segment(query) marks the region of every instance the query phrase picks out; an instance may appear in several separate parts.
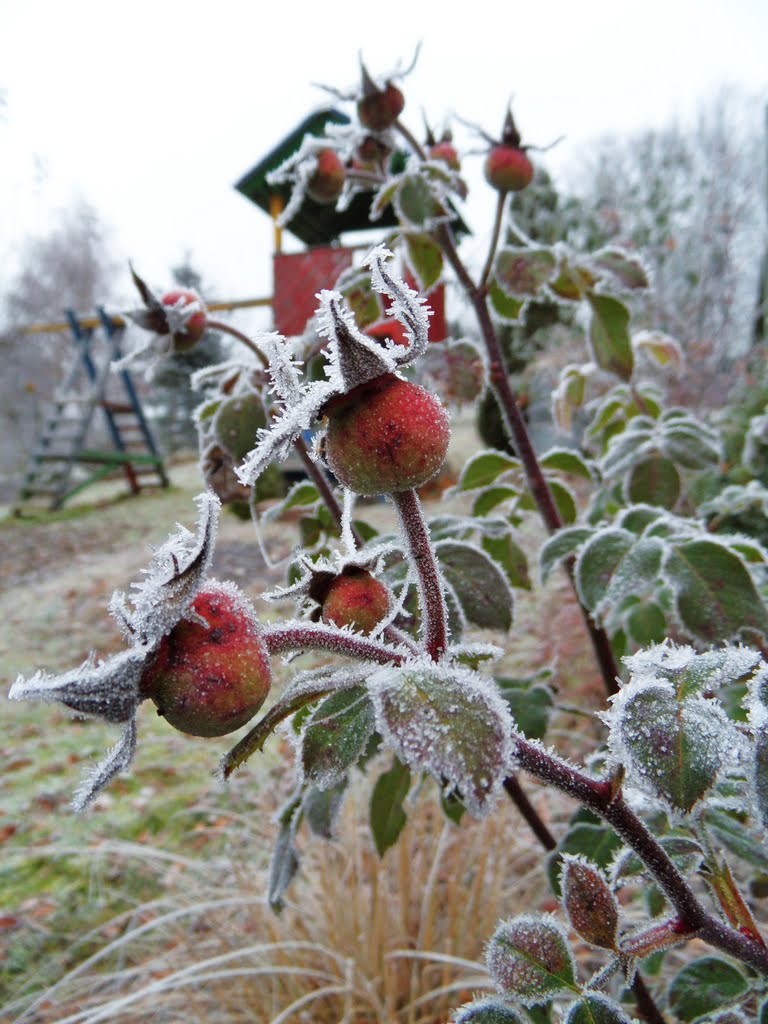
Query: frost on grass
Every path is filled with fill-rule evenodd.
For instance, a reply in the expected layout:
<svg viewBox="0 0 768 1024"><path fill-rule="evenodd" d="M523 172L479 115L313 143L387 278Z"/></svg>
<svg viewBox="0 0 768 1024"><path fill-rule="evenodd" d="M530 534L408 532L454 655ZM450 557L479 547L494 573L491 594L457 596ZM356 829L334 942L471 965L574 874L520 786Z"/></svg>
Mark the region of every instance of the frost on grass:
<svg viewBox="0 0 768 1024"><path fill-rule="evenodd" d="M388 667L372 673L368 683L373 702L378 730L403 763L415 771L428 771L448 792L455 792L474 816L481 816L489 810L511 765L513 723L506 703L489 680L475 672L454 666L439 665L427 660L407 664L400 668Z"/></svg>
<svg viewBox="0 0 768 1024"><path fill-rule="evenodd" d="M353 314L337 291L324 291L319 294L318 329L320 335L328 339L328 359L325 369L327 380L311 382L302 379L286 339L274 334L259 336L256 342L268 358L273 391L278 399L279 414L268 427L260 431L256 445L236 472L244 484L251 485L274 459L285 460L297 438L313 425L330 399L348 393L361 384L408 365L427 348L429 313L420 296L387 269L387 261L393 256L384 246L378 246L369 255L366 262L371 270L373 287L388 297L392 304L390 313L404 324L409 342L408 346L383 345L361 333L355 323Z"/></svg>

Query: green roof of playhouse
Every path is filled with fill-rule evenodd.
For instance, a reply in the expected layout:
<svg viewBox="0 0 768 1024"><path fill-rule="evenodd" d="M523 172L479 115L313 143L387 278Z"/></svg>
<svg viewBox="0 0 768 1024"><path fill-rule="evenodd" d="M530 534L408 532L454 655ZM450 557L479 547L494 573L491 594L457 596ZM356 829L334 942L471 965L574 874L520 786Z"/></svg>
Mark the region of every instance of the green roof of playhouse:
<svg viewBox="0 0 768 1024"><path fill-rule="evenodd" d="M336 240L343 233L380 227L387 228L397 226L397 220L391 207L387 207L382 216L373 224L370 220L371 193L358 193L344 211L338 211L331 205L321 205L306 195L300 208L285 228L308 246L326 245ZM236 189L271 216L271 199L276 196L287 206L291 190L289 184L271 184L267 182L268 175L279 167L299 149L306 134L322 137L328 124L349 124L349 116L333 108L325 108L310 114L234 185ZM453 228L461 233L469 230L457 215ZM404 165L403 155L396 152L393 159L400 158Z"/></svg>

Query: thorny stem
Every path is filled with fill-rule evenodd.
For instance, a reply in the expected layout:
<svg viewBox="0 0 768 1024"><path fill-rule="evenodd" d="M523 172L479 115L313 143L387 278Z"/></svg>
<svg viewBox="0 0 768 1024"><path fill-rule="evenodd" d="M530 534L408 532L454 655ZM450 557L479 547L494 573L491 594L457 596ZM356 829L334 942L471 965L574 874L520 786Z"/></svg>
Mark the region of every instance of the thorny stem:
<svg viewBox="0 0 768 1024"><path fill-rule="evenodd" d="M504 212L507 203L508 193L500 192L498 196L493 231L485 266L481 275L479 283L479 290L484 291L487 287L492 270L500 236Z"/></svg>
<svg viewBox="0 0 768 1024"><path fill-rule="evenodd" d="M402 535L407 545L411 562L416 572L423 619L423 630L427 654L435 661L439 661L447 649L448 637L447 612L443 587L420 501L414 489L389 494L398 514Z"/></svg>
<svg viewBox="0 0 768 1024"><path fill-rule="evenodd" d="M366 638L357 634L344 632L336 627L313 623L295 623L285 625L265 627L262 635L269 654L273 655L297 651L320 650L361 660L385 664L401 665L406 656L400 651L379 641Z"/></svg>
<svg viewBox="0 0 768 1024"><path fill-rule="evenodd" d="M614 794L611 782L591 778L537 746L520 737L517 743L516 757L519 767L577 800L603 818L623 841L634 851L650 872L676 912L681 930L691 932L714 947L733 956L768 976L768 950L760 943L724 923L708 912L664 850L642 821L626 804L621 794Z"/></svg>
<svg viewBox="0 0 768 1024"><path fill-rule="evenodd" d="M563 522L531 442L525 422L510 385L501 348L488 310L486 288L476 286L469 275L459 255L449 226L442 223L436 232L436 237L452 266L474 309L485 343L490 363L490 385L501 411L508 434L523 465L528 486L548 531L554 533L563 526ZM592 621L586 608L579 602L595 653L607 693L617 693L619 671L607 634ZM575 591L572 559L566 567Z"/></svg>

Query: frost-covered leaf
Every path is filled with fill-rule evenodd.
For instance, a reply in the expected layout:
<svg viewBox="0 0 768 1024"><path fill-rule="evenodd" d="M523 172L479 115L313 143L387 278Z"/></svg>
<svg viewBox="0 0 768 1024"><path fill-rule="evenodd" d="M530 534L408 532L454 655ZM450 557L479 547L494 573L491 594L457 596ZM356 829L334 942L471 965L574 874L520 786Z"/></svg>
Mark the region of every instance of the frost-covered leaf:
<svg viewBox="0 0 768 1024"><path fill-rule="evenodd" d="M405 238L408 263L416 279L420 289L425 294L429 292L441 277L443 265L443 255L440 247L429 234L415 233L406 233Z"/></svg>
<svg viewBox="0 0 768 1024"><path fill-rule="evenodd" d="M428 228L436 222L446 217L447 211L423 176L415 175L406 175L399 181L399 186L392 200L400 220L407 228L422 229Z"/></svg>
<svg viewBox="0 0 768 1024"><path fill-rule="evenodd" d="M511 534L507 532L499 536L485 536L482 540L482 547L498 565L502 567L510 584L514 587L530 590L531 586L527 557L521 546L515 541Z"/></svg>
<svg viewBox="0 0 768 1024"><path fill-rule="evenodd" d="M410 788L411 779L409 768L395 758L390 769L382 773L373 788L370 803L370 822L374 840L379 856L383 857L387 850L396 843L407 819L403 808L403 804Z"/></svg>
<svg viewBox="0 0 768 1024"><path fill-rule="evenodd" d="M712 834L723 847L761 872L768 874L768 856L764 847L764 833L751 827L746 814L734 812L711 806L711 801L706 807L706 819L707 825Z"/></svg>
<svg viewBox="0 0 768 1024"><path fill-rule="evenodd" d="M683 625L692 635L706 642L713 643L738 636L745 630L764 635L768 629L768 617L765 606L746 567L739 557L724 544L714 540L694 539L675 545L665 559L664 570L669 583L674 589L678 614Z"/></svg>
<svg viewBox="0 0 768 1024"><path fill-rule="evenodd" d="M586 294L591 310L591 314L588 336L591 352L595 363L602 369L614 374L624 380L630 380L634 363L628 328L629 312L626 306L618 300L610 296L594 292L589 290Z"/></svg>
<svg viewBox="0 0 768 1024"><path fill-rule="evenodd" d="M482 490L475 499L472 506L472 515L477 518L484 518L496 507L504 502L519 498L520 490L513 486L492 486Z"/></svg>
<svg viewBox="0 0 768 1024"><path fill-rule="evenodd" d="M527 303L526 299L510 297L498 283L495 279L492 279L489 289L489 299L492 310L500 320L506 323L520 323Z"/></svg>
<svg viewBox="0 0 768 1024"><path fill-rule="evenodd" d="M676 503L680 495L681 487L680 475L674 463L658 452L635 464L626 478L624 485L624 492L628 501L634 504L645 503L671 509Z"/></svg>
<svg viewBox="0 0 768 1024"><path fill-rule="evenodd" d="M749 983L739 969L729 962L719 958L710 956L697 959L685 965L673 980L669 989L669 1005L679 1020L688 1022L735 1003L749 990Z"/></svg>
<svg viewBox="0 0 768 1024"><path fill-rule="evenodd" d="M636 604L625 612L623 619L624 629L632 641L639 646L643 647L661 642L667 634L667 620L664 611L654 600Z"/></svg>
<svg viewBox="0 0 768 1024"><path fill-rule="evenodd" d="M558 564L575 553L595 533L590 527L568 527L558 531L542 546L539 557L539 570L542 584L546 583L553 568Z"/></svg>
<svg viewBox="0 0 768 1024"><path fill-rule="evenodd" d="M622 847L622 842L613 830L590 815L588 820L575 816L567 832L549 858L547 864L547 874L553 891L559 898L562 894L560 885L563 859L566 854L587 856L591 862L604 869L611 863L616 853Z"/></svg>
<svg viewBox="0 0 768 1024"><path fill-rule="evenodd" d="M319 499L319 492L314 484L307 481L299 481L291 487L284 499L272 506L265 512L264 517L267 521L279 519L283 513L291 509L312 507Z"/></svg>
<svg viewBox="0 0 768 1024"><path fill-rule="evenodd" d="M613 699L609 745L616 761L625 767L631 780L664 800L673 808L688 812L709 792L735 743L733 727L719 704L696 695L680 702L669 685L646 682L627 686Z"/></svg>
<svg viewBox="0 0 768 1024"><path fill-rule="evenodd" d="M591 265L609 276L622 288L633 291L645 289L649 287L648 273L639 257L624 250L613 247L608 247L593 254L590 260Z"/></svg>
<svg viewBox="0 0 768 1024"><path fill-rule="evenodd" d="M749 712L749 724L753 731L754 740L753 751L752 785L758 812L764 828L768 827L768 667L762 661L759 669L750 681L747 704Z"/></svg>
<svg viewBox="0 0 768 1024"><path fill-rule="evenodd" d="M295 843L295 836L302 819L302 794L299 790L283 806L278 813L277 818L279 829L270 863L267 894L268 901L273 911L278 913L283 909L285 892L298 871L300 858Z"/></svg>
<svg viewBox="0 0 768 1024"><path fill-rule="evenodd" d="M539 460L541 467L546 470L556 470L590 480L594 479L594 471L589 461L582 456L576 449L554 448L542 455Z"/></svg>
<svg viewBox="0 0 768 1024"><path fill-rule="evenodd" d="M458 490L465 491L487 487L495 481L502 474L511 469L520 469L520 463L518 459L505 453L492 450L487 450L474 455L466 462L457 485Z"/></svg>
<svg viewBox="0 0 768 1024"><path fill-rule="evenodd" d="M421 363L422 373L432 382L434 389L445 402L461 404L474 402L482 393L485 387L486 375L485 358L473 342L462 339L458 340L448 339L447 341L431 343L425 354Z"/></svg>
<svg viewBox="0 0 768 1024"><path fill-rule="evenodd" d="M421 664L378 670L368 680L373 699L378 730L400 759L414 771L428 771L443 785L457 792L471 813L478 816L487 811L500 788L511 762L512 720L507 706L490 680L468 669L426 662Z"/></svg>
<svg viewBox="0 0 768 1024"><path fill-rule="evenodd" d="M664 543L657 537L642 537L633 544L615 566L608 585L600 602L595 608L596 615L606 616L610 610L624 606L629 601L656 589L665 549Z"/></svg>
<svg viewBox="0 0 768 1024"><path fill-rule="evenodd" d="M561 520L566 526L574 523L577 518L578 511L575 497L572 491L562 482L558 480L549 478L547 482L552 495Z"/></svg>
<svg viewBox="0 0 768 1024"><path fill-rule="evenodd" d="M256 443L258 432L265 427L267 419L263 403L259 395L254 392L250 392L229 398L220 404L213 425L213 431L217 441L232 457L238 463L252 450Z"/></svg>
<svg viewBox="0 0 768 1024"><path fill-rule="evenodd" d="M507 579L492 559L482 550L466 542L446 539L435 544L435 550L442 573L456 595L468 621L479 627L507 631L511 628L514 600Z"/></svg>
<svg viewBox="0 0 768 1024"><path fill-rule="evenodd" d="M496 677L496 681L502 696L508 704L517 729L529 739L543 739L551 715L554 708L554 697L551 688L543 681L551 676L550 670L545 670L527 679L516 679L508 677Z"/></svg>
<svg viewBox="0 0 768 1024"><path fill-rule="evenodd" d="M615 897L598 867L582 856L564 855L561 884L563 906L573 929L582 939L594 946L608 950L615 950L617 945L619 920L619 908Z"/></svg>
<svg viewBox="0 0 768 1024"><path fill-rule="evenodd" d="M594 534L580 550L575 569L577 586L582 604L591 611L596 609L605 596L614 575L621 566L623 560L636 542L636 538L625 529L607 528Z"/></svg>
<svg viewBox="0 0 768 1024"><path fill-rule="evenodd" d="M564 930L556 920L547 916L524 915L502 922L497 928L486 949L486 962L490 976L501 996L521 1002L525 1007L541 1004L557 996L578 993L575 962Z"/></svg>
<svg viewBox="0 0 768 1024"><path fill-rule="evenodd" d="M680 371L683 361L682 349L677 341L669 335L659 331L650 331L645 330L632 333L632 345L637 355L644 354L659 368L672 370L675 375Z"/></svg>
<svg viewBox="0 0 768 1024"><path fill-rule="evenodd" d="M535 249L524 247L505 247L499 251L494 266L495 280L507 297L515 299L526 299L537 295L542 287L552 278L556 270L556 259L552 250L543 248Z"/></svg>
<svg viewBox="0 0 768 1024"><path fill-rule="evenodd" d="M311 716L302 735L300 760L305 779L322 791L336 785L346 776L349 769L363 753L374 729L374 718L372 706L364 686L357 686L332 695L320 703Z"/></svg>
<svg viewBox="0 0 768 1024"><path fill-rule="evenodd" d="M525 1020L521 1014L506 1003L495 997L481 997L454 1010L451 1015L450 1024L526 1024Z"/></svg>
<svg viewBox="0 0 768 1024"><path fill-rule="evenodd" d="M632 1024L632 1020L624 1011L619 1004L601 992L593 991L585 994L570 1006L567 1014L564 1019L563 1024Z"/></svg>

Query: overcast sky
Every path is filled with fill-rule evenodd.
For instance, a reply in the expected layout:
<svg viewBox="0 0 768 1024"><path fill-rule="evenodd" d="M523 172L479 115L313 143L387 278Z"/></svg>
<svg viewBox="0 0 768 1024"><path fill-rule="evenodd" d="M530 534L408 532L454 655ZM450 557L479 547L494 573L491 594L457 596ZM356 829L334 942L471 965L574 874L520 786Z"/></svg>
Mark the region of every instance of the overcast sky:
<svg viewBox="0 0 768 1024"><path fill-rule="evenodd" d="M121 262L131 258L150 283L162 288L170 267L188 251L219 298L269 295L271 230L267 216L232 189L233 183L325 97L313 82L347 87L357 82L359 50L375 75L409 62L418 41L423 44L418 65L405 84L407 121L420 136L422 107L436 126L454 112L496 134L510 95L523 137L541 145L564 133L568 139L545 159L556 175L567 174L590 137L665 124L672 116L686 116L724 81L768 98L768 3L764 0L644 0L565 0L445 3L428 0L390 0L386 3L231 0L203 3L192 0L0 0L0 87L6 98L0 121L0 292L25 235L44 233L58 209L78 194L90 202L113 231L113 250ZM465 165L477 195L466 213L477 230L493 202L479 178L481 156L466 157ZM457 125L460 149L478 145Z"/></svg>

